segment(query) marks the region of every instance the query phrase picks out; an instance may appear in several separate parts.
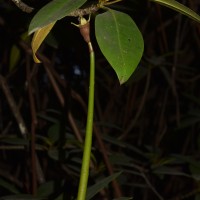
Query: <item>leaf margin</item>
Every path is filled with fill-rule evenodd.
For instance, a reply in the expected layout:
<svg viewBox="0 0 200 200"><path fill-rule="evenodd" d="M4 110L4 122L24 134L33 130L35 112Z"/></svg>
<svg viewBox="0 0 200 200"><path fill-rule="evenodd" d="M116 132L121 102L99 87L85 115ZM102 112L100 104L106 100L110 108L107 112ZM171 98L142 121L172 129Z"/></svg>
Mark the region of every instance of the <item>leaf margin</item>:
<svg viewBox="0 0 200 200"><path fill-rule="evenodd" d="M194 11L188 7L174 0L149 0L151 1L167 7L179 12L180 13L194 20L195 21L200 23L200 15L199 15Z"/></svg>
<svg viewBox="0 0 200 200"><path fill-rule="evenodd" d="M71 0L54 0L48 3L44 6L35 14L30 23L28 33L29 35L41 28L55 21L57 21L67 16L68 14L82 6L87 0L75 0L77 1ZM74 4L72 3L75 2ZM71 2L71 6L70 4ZM57 4L57 8L56 6Z"/></svg>

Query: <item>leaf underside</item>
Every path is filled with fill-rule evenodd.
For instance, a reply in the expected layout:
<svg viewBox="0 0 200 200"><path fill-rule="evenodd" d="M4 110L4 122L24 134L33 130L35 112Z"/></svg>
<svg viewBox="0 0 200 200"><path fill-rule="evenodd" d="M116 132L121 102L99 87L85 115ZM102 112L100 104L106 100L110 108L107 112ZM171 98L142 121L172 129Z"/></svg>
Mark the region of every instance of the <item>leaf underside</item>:
<svg viewBox="0 0 200 200"><path fill-rule="evenodd" d="M31 44L33 52L33 58L36 63L40 63L41 61L37 58L36 53L39 48L46 37L49 33L51 29L52 29L55 24L55 22L51 23L44 27L36 31L34 34Z"/></svg>

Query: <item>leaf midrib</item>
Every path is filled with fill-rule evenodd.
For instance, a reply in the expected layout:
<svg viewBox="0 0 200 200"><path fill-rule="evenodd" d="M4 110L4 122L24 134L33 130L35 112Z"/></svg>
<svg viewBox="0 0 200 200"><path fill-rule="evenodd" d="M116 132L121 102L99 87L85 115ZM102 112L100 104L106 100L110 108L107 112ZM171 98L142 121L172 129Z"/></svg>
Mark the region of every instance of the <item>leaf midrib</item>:
<svg viewBox="0 0 200 200"><path fill-rule="evenodd" d="M120 49L119 47L120 51L120 54L122 58L123 62L123 70L125 75L126 73L125 69L124 71L125 67L124 69L125 59L121 51L122 47L122 45L120 41L120 36L119 38L120 32L117 24L117 20L116 17L113 13L112 10L109 10L111 13L114 19L115 25L116 25L117 37L119 45Z"/></svg>

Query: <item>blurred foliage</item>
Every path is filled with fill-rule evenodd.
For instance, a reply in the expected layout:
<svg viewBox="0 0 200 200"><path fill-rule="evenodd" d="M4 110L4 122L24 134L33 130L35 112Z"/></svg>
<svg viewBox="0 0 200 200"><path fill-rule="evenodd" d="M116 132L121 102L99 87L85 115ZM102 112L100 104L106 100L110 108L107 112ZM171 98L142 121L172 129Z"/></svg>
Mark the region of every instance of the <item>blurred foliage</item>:
<svg viewBox="0 0 200 200"><path fill-rule="evenodd" d="M199 158L200 144L200 97L199 86L200 25L180 14L155 4L140 0L128 0L113 6L119 10L123 10L133 17L143 34L145 42L145 51L141 62L131 78L125 85L120 86L114 73L96 45L95 47L97 60L96 67L95 122L94 137L89 184L91 195L95 194L94 199L160 199L175 200L179 199L198 200L200 196L200 162ZM0 94L0 200L17 199L72 199L76 198L81 162L86 116L88 73L88 64L87 47L76 28L71 26L70 22L76 22L75 18L63 19L58 22L40 50L41 57L47 61L43 64L33 64L30 46L30 38L25 37L31 19L34 13L28 14L22 12L10 1L0 1L0 83L1 87ZM197 12L200 12L200 4L198 0L180 1ZM120 191L125 198L116 197L116 187L109 183L117 173L117 181ZM23 1L38 9L48 1ZM27 130L25 138L19 126L19 122L22 118ZM105 156L107 157L114 174L111 176ZM62 106L59 94L65 99L65 105ZM106 149L102 149L98 138L100 138ZM14 104L10 103L9 98L13 98ZM10 108L14 105L15 112ZM33 118L36 112L37 119ZM33 153L35 148L36 158Z"/></svg>

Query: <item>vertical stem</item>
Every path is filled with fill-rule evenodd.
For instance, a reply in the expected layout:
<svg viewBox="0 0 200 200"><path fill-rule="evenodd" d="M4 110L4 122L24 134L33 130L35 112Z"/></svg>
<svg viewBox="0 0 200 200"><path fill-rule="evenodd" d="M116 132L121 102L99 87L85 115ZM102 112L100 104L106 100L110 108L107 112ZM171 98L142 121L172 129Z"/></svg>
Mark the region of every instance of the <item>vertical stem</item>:
<svg viewBox="0 0 200 200"><path fill-rule="evenodd" d="M88 179L89 173L89 168L90 158L92 143L93 123L94 103L94 87L95 67L95 57L91 42L88 43L90 55L90 77L89 90L88 109L87 121L86 128L86 132L84 148L82 165L80 179L79 185L78 194L77 200L85 200L86 196Z"/></svg>

